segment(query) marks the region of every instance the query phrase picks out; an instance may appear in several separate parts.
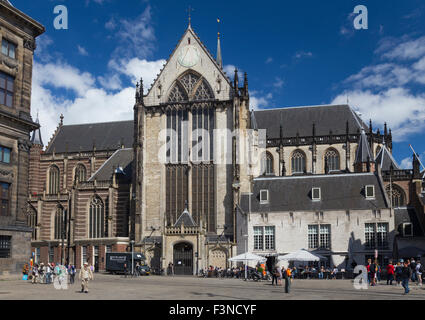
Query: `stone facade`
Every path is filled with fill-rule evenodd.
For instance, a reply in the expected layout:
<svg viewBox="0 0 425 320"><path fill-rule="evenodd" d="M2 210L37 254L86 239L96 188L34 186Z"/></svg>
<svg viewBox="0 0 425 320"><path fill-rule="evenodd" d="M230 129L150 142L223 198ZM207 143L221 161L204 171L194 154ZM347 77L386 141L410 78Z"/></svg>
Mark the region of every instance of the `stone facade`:
<svg viewBox="0 0 425 320"><path fill-rule="evenodd" d="M10 258L0 257L0 272L20 272L23 265L29 261L31 254L28 242L31 236L31 230L27 226L27 203L29 172L29 154L30 142L29 133L39 126L32 121L30 111L33 57L36 46L35 39L45 31L44 27L34 20L4 1L0 1L0 42L7 41L14 50L14 54L0 54L0 72L2 76L6 76L13 80L13 89L7 91L13 95L10 102L0 101L0 146L10 150L10 161L0 162L0 182L9 186L7 198L9 209L0 213L0 237L10 237Z"/></svg>

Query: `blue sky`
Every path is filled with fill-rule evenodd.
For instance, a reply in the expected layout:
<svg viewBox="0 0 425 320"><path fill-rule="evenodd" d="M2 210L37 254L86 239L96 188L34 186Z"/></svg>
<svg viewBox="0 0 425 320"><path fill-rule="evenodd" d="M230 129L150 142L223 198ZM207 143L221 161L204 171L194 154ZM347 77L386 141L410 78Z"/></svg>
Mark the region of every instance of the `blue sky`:
<svg viewBox="0 0 425 320"><path fill-rule="evenodd" d="M216 52L217 17L221 18L223 61L228 74L236 67L248 73L252 104L256 108L269 108L336 103L346 103L348 97L350 103L367 122L372 119L376 127L382 128L386 120L394 132L394 157L404 166L411 166L410 142L425 161L425 6L424 0L315 1L261 1L261 6L258 2L234 1L108 0L41 0L37 1L11 0L14 5L46 26L46 33L39 40L35 58L33 100L33 117L39 111L45 145L56 127L61 113L65 115L65 124L131 119L134 100L134 85L142 75L147 86L151 83L187 27L189 4L193 7L192 26L212 54ZM57 30L53 28L54 6L63 4L68 8L69 30ZM361 4L368 8L369 30L354 30L354 7Z"/></svg>

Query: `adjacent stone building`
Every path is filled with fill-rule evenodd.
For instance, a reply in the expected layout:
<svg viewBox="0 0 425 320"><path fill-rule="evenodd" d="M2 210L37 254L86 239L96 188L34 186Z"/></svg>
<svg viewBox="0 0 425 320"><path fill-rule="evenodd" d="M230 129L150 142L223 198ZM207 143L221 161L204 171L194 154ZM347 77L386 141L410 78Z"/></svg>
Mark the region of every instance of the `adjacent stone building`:
<svg viewBox="0 0 425 320"><path fill-rule="evenodd" d="M31 230L27 225L27 199L28 195L30 132L37 128L38 124L33 121L30 114L31 110L31 92L33 57L36 46L35 39L45 31L43 26L11 5L9 1L0 1L0 39L2 48L0 55L0 273L14 273L20 271L25 262L28 262L31 256L30 246Z"/></svg>

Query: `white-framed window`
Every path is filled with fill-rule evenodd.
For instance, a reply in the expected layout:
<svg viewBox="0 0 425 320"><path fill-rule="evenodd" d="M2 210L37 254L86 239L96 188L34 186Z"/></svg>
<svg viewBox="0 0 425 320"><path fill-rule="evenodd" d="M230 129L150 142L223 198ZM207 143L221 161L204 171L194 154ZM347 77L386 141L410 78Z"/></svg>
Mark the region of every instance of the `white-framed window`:
<svg viewBox="0 0 425 320"><path fill-rule="evenodd" d="M320 201L321 199L321 188L315 187L313 188L312 189L312 200L315 201Z"/></svg>
<svg viewBox="0 0 425 320"><path fill-rule="evenodd" d="M255 227L254 228L254 250L275 250L275 226L257 226Z"/></svg>
<svg viewBox="0 0 425 320"><path fill-rule="evenodd" d="M412 223L403 223L403 236L406 237L412 237L413 235L413 227Z"/></svg>
<svg viewBox="0 0 425 320"><path fill-rule="evenodd" d="M263 227L254 227L254 250L263 250Z"/></svg>
<svg viewBox="0 0 425 320"><path fill-rule="evenodd" d="M366 249L387 249L389 245L388 242L389 223L365 223L365 245Z"/></svg>
<svg viewBox="0 0 425 320"><path fill-rule="evenodd" d="M314 249L318 248L318 225L309 225L308 228L308 243L309 249Z"/></svg>
<svg viewBox="0 0 425 320"><path fill-rule="evenodd" d="M321 248L326 249L330 249L331 247L331 226L327 224L322 224L324 225L309 225L308 228L308 243L309 249L317 249Z"/></svg>
<svg viewBox="0 0 425 320"><path fill-rule="evenodd" d="M261 190L260 193L260 204L268 204L269 202L269 191L267 190Z"/></svg>
<svg viewBox="0 0 425 320"><path fill-rule="evenodd" d="M374 199L375 197L375 186L373 185L366 185L365 188L365 195L367 199Z"/></svg>

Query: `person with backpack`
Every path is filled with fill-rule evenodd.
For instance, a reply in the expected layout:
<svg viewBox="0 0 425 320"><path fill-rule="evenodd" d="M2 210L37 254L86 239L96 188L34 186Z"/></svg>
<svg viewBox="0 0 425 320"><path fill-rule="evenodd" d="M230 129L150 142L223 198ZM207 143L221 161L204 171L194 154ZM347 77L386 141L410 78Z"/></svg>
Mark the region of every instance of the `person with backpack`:
<svg viewBox="0 0 425 320"><path fill-rule="evenodd" d="M370 284L371 286L375 286L376 284L376 280L375 278L377 266L376 261L375 259L375 262L370 264L369 266L370 280Z"/></svg>
<svg viewBox="0 0 425 320"><path fill-rule="evenodd" d="M411 274L411 280L412 282L416 282L417 278L416 269L416 263L413 257L410 262Z"/></svg>

